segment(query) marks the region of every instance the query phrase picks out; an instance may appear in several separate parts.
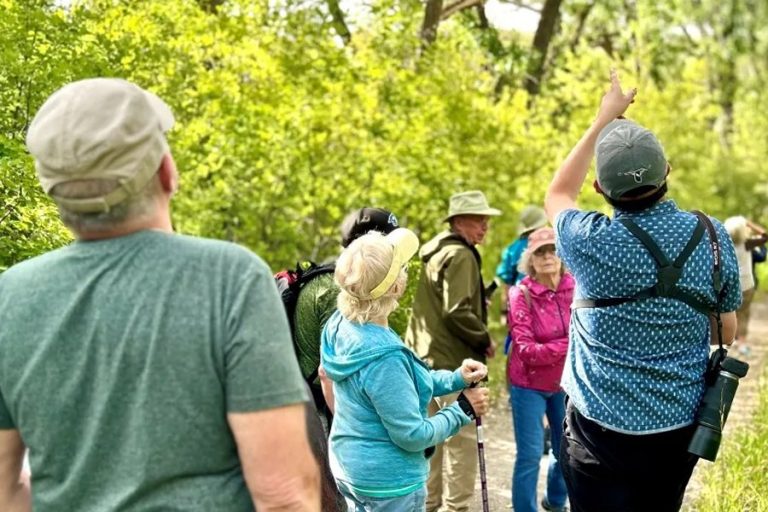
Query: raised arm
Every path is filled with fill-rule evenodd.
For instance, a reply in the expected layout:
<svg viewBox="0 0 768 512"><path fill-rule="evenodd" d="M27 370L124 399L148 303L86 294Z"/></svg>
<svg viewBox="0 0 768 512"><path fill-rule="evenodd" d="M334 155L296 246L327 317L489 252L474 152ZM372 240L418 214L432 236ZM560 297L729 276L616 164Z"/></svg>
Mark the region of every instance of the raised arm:
<svg viewBox="0 0 768 512"><path fill-rule="evenodd" d="M247 485L252 497L255 508L261 512L320 512L319 484L319 470L309 447L305 422L305 404L296 404L255 412L227 414L228 421L235 438Z"/></svg>
<svg viewBox="0 0 768 512"><path fill-rule="evenodd" d="M600 131L612 121L623 114L633 101L636 94L636 89L623 93L616 71L611 70L611 87L603 98L596 118L569 154L556 173L548 189L545 199L545 208L550 223L554 224L557 216L560 212L567 209L576 208L576 200L586 177L594 153L596 141Z"/></svg>
<svg viewBox="0 0 768 512"><path fill-rule="evenodd" d="M25 447L18 430L0 430L0 509L4 512L31 512L31 494L28 480L22 477L21 472Z"/></svg>

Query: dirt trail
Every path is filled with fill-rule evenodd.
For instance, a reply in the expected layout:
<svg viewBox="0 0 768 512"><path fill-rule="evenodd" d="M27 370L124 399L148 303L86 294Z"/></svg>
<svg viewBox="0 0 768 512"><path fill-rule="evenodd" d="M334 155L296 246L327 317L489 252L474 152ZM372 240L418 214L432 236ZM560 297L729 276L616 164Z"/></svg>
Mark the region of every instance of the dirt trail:
<svg viewBox="0 0 768 512"><path fill-rule="evenodd" d="M490 511L495 512L504 512L511 509L511 499L510 495L512 468L514 463L515 449L510 410L505 391L501 398L490 413L484 417L486 463ZM759 376L766 361L768 352L768 295L753 303L750 327L750 344L751 354L745 359L750 365L749 373L741 382L724 432L725 436L732 435L737 428L743 428L751 422L752 413L757 402ZM697 512L689 505L695 498L701 486L700 480L702 473L712 464L703 460L697 465L687 491L683 509L687 512ZM539 480L539 501L543 495L546 478L547 457L542 457L542 461ZM479 477L476 485L477 511L482 511Z"/></svg>

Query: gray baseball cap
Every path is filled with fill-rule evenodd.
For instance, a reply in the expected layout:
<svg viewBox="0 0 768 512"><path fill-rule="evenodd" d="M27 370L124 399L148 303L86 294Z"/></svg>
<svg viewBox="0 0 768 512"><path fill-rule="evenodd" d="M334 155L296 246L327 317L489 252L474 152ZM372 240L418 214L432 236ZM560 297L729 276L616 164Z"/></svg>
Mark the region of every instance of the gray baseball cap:
<svg viewBox="0 0 768 512"><path fill-rule="evenodd" d="M608 124L599 134L596 147L596 163L598 184L606 196L613 199L621 199L626 193L638 188L647 186L658 188L664 183L667 173L667 163L663 148L657 138L647 129L631 121L624 119L617 119Z"/></svg>
<svg viewBox="0 0 768 512"><path fill-rule="evenodd" d="M159 168L162 158L169 150L164 133L174 125L174 117L169 107L157 96L125 80L109 78L97 78L78 81L66 85L52 94L35 115L27 134L27 147L35 159L35 165L42 188L62 206L72 211L83 212L104 212L142 190ZM56 185L74 180L113 179L120 185L104 196L75 199L55 196L52 191Z"/></svg>

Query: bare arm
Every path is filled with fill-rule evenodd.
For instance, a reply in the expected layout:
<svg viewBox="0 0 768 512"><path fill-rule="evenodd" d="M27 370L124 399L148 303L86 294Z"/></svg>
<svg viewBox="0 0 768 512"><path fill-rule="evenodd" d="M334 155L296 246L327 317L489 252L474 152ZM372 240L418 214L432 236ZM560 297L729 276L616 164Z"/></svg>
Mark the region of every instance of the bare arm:
<svg viewBox="0 0 768 512"><path fill-rule="evenodd" d="M322 391L327 406L332 414L335 414L335 398L333 388L333 382L328 378L326 372L321 365L318 372L320 379Z"/></svg>
<svg viewBox="0 0 768 512"><path fill-rule="evenodd" d="M765 229L749 220L747 220L747 224L749 228L757 234L759 235L763 235L767 234Z"/></svg>
<svg viewBox="0 0 768 512"><path fill-rule="evenodd" d="M576 207L576 201L589 169L593 156L598 135L602 129L619 116L623 114L634 99L636 93L635 89L623 94L616 72L611 70L611 87L602 100L598 114L595 120L571 151L556 173L548 189L545 199L545 208L550 223L554 224L557 216L561 211Z"/></svg>
<svg viewBox="0 0 768 512"><path fill-rule="evenodd" d="M736 334L737 326L736 312L721 313L723 344L729 346L732 344ZM711 345L718 345L717 322L715 316L710 316L710 331L711 337L710 341Z"/></svg>
<svg viewBox="0 0 768 512"><path fill-rule="evenodd" d="M0 509L4 512L31 512L31 492L28 478L22 476L21 472L25 447L17 430L0 430Z"/></svg>
<svg viewBox="0 0 768 512"><path fill-rule="evenodd" d="M319 471L308 442L305 421L305 404L296 404L288 406L254 412L228 414L228 421L235 438L246 481L254 502L255 508L261 512L320 512L319 481Z"/></svg>

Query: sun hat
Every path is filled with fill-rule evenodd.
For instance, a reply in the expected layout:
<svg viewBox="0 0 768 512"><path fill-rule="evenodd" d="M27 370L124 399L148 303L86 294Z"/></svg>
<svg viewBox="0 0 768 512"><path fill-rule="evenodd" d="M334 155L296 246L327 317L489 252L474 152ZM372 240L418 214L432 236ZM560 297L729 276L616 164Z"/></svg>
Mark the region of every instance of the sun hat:
<svg viewBox="0 0 768 512"><path fill-rule="evenodd" d="M454 194L450 197L449 204L449 211L447 216L442 221L446 221L455 216L460 215L472 215L497 216L501 214L500 210L490 207L484 194L480 191L467 191Z"/></svg>
<svg viewBox="0 0 768 512"><path fill-rule="evenodd" d="M395 282L401 270L416 253L419 247L419 241L417 235L411 230L404 228L398 228L385 236L385 240L393 246L393 255L389 270L381 282L371 290L369 294L370 298L375 299L379 298L385 294L392 286Z"/></svg>
<svg viewBox="0 0 768 512"><path fill-rule="evenodd" d="M342 239L342 246L347 247L353 241L363 235L371 231L377 231L387 235L399 226L397 218L393 213L385 209L377 208L364 207L349 214L344 220L341 227Z"/></svg>
<svg viewBox="0 0 768 512"><path fill-rule="evenodd" d="M621 199L626 193L638 188L649 186L657 189L664 183L667 175L667 162L662 145L651 131L631 121L624 119L617 119L608 124L599 134L595 151L596 157L597 181L604 194L611 199Z"/></svg>
<svg viewBox="0 0 768 512"><path fill-rule="evenodd" d="M54 92L41 107L30 124L26 139L27 147L35 159L35 166L42 188L63 207L76 212L104 212L141 191L157 171L163 156L169 151L164 133L174 125L174 118L170 108L157 96L128 81L112 78L96 78L73 82ZM61 197L52 192L58 184L82 180L110 180L116 180L119 185L112 191L101 196L77 199Z"/></svg>
<svg viewBox="0 0 768 512"><path fill-rule="evenodd" d="M556 245L555 233L552 227L544 227L536 230L531 233L528 238L528 244L526 248L526 253L533 254L538 249L547 245Z"/></svg>
<svg viewBox="0 0 768 512"><path fill-rule="evenodd" d="M548 221L544 209L540 207L532 205L528 205L521 211L518 229L518 235L522 235L526 233L545 226Z"/></svg>

